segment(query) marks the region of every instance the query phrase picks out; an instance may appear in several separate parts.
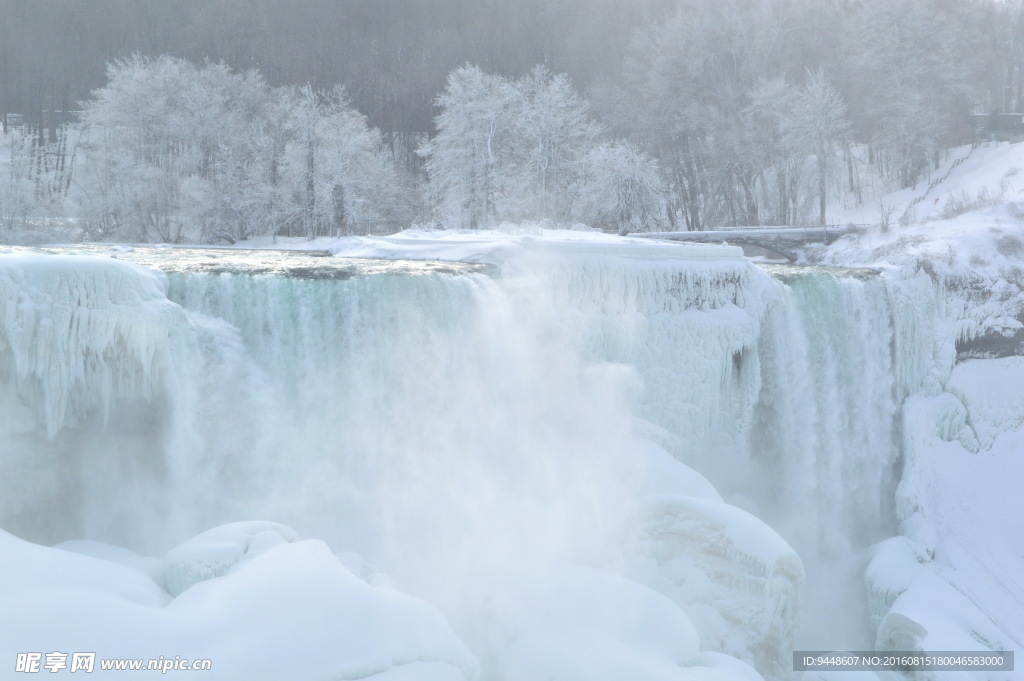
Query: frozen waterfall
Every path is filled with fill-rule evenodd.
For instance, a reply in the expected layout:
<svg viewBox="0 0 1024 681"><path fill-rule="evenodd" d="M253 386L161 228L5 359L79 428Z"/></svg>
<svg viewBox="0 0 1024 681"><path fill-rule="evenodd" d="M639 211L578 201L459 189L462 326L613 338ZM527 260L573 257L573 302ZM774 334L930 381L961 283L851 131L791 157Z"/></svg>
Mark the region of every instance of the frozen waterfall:
<svg viewBox="0 0 1024 681"><path fill-rule="evenodd" d="M524 678L546 672L563 678L616 679L643 669L647 679L790 677L793 646L871 648L875 636L862 578L870 546L900 532L895 502L900 473L900 404L936 363L928 348L915 355L915 314L875 272L780 268L768 273L728 247L567 248L533 244L493 269L349 261L290 272L257 267L235 254L230 267L197 265L195 253L122 254L165 272L105 257L11 252L0 258L0 529L26 540L63 549L45 549L4 534L0 607L15 607L26 589L53 607L26 618L17 632L0 624L0 661L38 646L70 646L76 634L134 657L195 653L228 666L240 649L225 630L238 625L255 641L283 635L285 649L310 661L294 678L383 678L402 665L407 678ZM268 610L237 605L269 598L267 589L315 600L317 626L357 631L363 620L396 622L387 644L352 647L349 661L309 653L320 638L287 637ZM125 626L127 644L86 635L96 622L70 616L58 636L46 624L70 607L45 598L104 565L132 574L138 590L127 615L109 575L90 581L88 601ZM179 630L205 613L204 597L226 609L198 644ZM216 678L277 678L250 659L246 672ZM288 586L308 566L311 589ZM45 567L33 572L13 567L28 560Z"/></svg>

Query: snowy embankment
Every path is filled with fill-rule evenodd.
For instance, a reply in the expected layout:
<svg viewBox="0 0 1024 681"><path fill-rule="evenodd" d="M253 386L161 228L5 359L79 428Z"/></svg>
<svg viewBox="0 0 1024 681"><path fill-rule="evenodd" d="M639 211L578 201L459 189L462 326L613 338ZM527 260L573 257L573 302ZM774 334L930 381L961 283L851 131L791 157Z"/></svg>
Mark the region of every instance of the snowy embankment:
<svg viewBox="0 0 1024 681"><path fill-rule="evenodd" d="M572 230L543 228L539 223L513 224L504 223L494 230L430 230L410 229L391 236L320 238L311 241L304 238L261 237L237 244L235 248L272 248L290 250L319 250L341 257L455 261L471 263L502 264L528 253L559 252L572 255L603 254L640 260L685 258L689 260L735 259L743 254L735 247L701 246L690 248L677 244L652 244L649 240L611 235L581 225Z"/></svg>

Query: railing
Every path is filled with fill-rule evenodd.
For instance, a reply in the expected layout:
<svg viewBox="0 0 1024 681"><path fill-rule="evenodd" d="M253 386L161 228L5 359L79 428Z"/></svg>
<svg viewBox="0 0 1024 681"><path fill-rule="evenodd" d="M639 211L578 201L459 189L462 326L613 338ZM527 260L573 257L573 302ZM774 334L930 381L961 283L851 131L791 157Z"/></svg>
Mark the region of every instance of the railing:
<svg viewBox="0 0 1024 681"><path fill-rule="evenodd" d="M865 230L870 226L865 224L851 224L808 225L804 226L746 226L726 227L717 229L712 232L726 235L730 233L739 233L743 235L750 236L801 238L805 242L814 242L821 241L828 243L853 230Z"/></svg>
<svg viewBox="0 0 1024 681"><path fill-rule="evenodd" d="M907 206L899 221L904 225L912 208L922 202L927 197L931 190L941 183L948 179L953 170L960 165L965 162L982 143L980 142L974 142L967 154L953 162L953 163L944 175L931 181L923 194L914 198Z"/></svg>
<svg viewBox="0 0 1024 681"><path fill-rule="evenodd" d="M788 226L740 226L701 231L691 231L635 233L629 236L635 236L708 242L733 239L737 241L753 242L757 240L814 243L830 243L853 230L865 230L871 226L864 224L834 224L832 225Z"/></svg>

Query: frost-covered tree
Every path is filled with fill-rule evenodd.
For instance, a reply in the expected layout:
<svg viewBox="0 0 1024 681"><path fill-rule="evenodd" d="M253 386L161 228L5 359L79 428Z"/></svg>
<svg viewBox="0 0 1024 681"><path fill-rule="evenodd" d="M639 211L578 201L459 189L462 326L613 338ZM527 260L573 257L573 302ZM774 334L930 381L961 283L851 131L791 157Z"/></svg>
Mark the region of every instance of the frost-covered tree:
<svg viewBox="0 0 1024 681"><path fill-rule="evenodd" d="M445 90L436 100L441 111L435 120L438 134L419 150L425 158L431 197L442 220L451 220L454 224L475 229L487 226L497 219L497 204L510 193L511 184L509 174L517 98L516 90L508 80L500 76L484 73L478 66L466 65L450 72Z"/></svg>
<svg viewBox="0 0 1024 681"><path fill-rule="evenodd" d="M600 131L600 127L590 119L587 103L576 94L567 75L551 73L546 67L537 66L525 77L514 84L519 98L514 128L516 137L515 165L521 169L525 177L519 189L528 203L527 218L553 218L560 221L567 219L582 169L582 163Z"/></svg>
<svg viewBox="0 0 1024 681"><path fill-rule="evenodd" d="M21 128L12 128L7 134L1 136L0 159L0 226L10 230L23 225L35 211L36 205L31 176L34 138Z"/></svg>
<svg viewBox="0 0 1024 681"><path fill-rule="evenodd" d="M436 119L438 134L422 148L430 183L431 194L441 219L472 228L485 226L499 220L546 219L567 220L580 182L583 160L601 129L589 117L587 103L576 94L566 74L554 74L544 67L535 67L528 75L514 82L468 65L451 72L446 91L437 99L442 111Z"/></svg>
<svg viewBox="0 0 1024 681"><path fill-rule="evenodd" d="M841 97L820 70L808 73L806 82L798 88L780 78L760 81L750 90L742 114L748 142L747 161L754 168L760 216L775 224L794 224L814 220L824 223L829 190L836 182L838 152L848 140L849 126ZM817 216L812 216L810 202L811 197L817 197Z"/></svg>
<svg viewBox="0 0 1024 681"><path fill-rule="evenodd" d="M350 107L344 88L337 88L330 92L319 91L307 86L296 92L286 125L291 134L283 155L282 173L291 190L284 199L291 207L286 212L298 219L308 239L323 235L338 236L371 231L376 224L386 220L387 211L392 207L397 179L391 160L382 153L379 132L368 127L365 117Z"/></svg>
<svg viewBox="0 0 1024 681"><path fill-rule="evenodd" d="M797 90L783 78L762 79L749 91L747 103L742 112L749 138L748 161L755 169L753 181L758 211L756 224L788 225L799 221L800 192L803 186L804 165L802 156L795 144L797 140L786 132L798 94Z"/></svg>
<svg viewBox="0 0 1024 681"><path fill-rule="evenodd" d="M62 218L66 213L66 197L73 177L79 131L63 124L53 130L51 136L45 128L37 125L10 126L8 133L0 135L0 227L8 230L30 228L36 229L51 218Z"/></svg>
<svg viewBox="0 0 1024 681"><path fill-rule="evenodd" d="M276 234L283 226L290 225L294 217L288 196L289 189L283 175L285 150L290 138L289 113L294 103L294 92L287 87L268 90L259 109L260 114L254 117L242 135L243 144L238 150L236 160L240 181L231 189L238 194L235 204L246 219L242 222L248 229L235 234L221 237L228 241L243 239L254 234Z"/></svg>
<svg viewBox="0 0 1024 681"><path fill-rule="evenodd" d="M656 161L640 151L628 141L599 145L588 153L586 175L580 193L577 209L578 213L594 225L614 228L621 235L641 231L648 231L660 224L664 197L664 187Z"/></svg>
<svg viewBox="0 0 1024 681"><path fill-rule="evenodd" d="M145 241L183 242L200 240L217 229L210 224L224 218L220 185L234 181L224 157L234 141L231 132L241 129L245 112L240 105L240 95L247 83L222 65L195 66L187 61L166 56L151 59L135 56L109 65L107 86L96 91L82 114L87 136L83 145L87 163L79 180L81 213L87 229ZM263 88L261 81L249 85Z"/></svg>
<svg viewBox="0 0 1024 681"><path fill-rule="evenodd" d="M754 139L739 116L757 82L781 79L798 88L806 70L822 69L847 106L855 150L866 152L876 170L895 184L913 183L931 169L943 149L969 140L966 114L1019 111L1024 100L1024 10L1018 0L568 0L533 0L517 3L439 0L427 4L376 0L309 0L299 5L283 0L167 0L160 2L117 0L8 1L0 15L0 99L6 112L23 114L27 123L53 131L59 113L104 83L104 63L137 49L150 56L171 52L197 64L223 61L239 71L259 67L271 83L293 86L308 83L323 91L344 83L356 109L369 113L369 124L382 130L386 149L411 177L419 177L421 157L411 152L433 134L431 101L455 66L469 62L501 74L523 74L536 62L565 73L592 98L602 121L658 159L669 181L672 217L695 229L737 222L775 220L777 191L765 192L767 174L744 151ZM504 194L494 195L497 213Z"/></svg>
<svg viewBox="0 0 1024 681"><path fill-rule="evenodd" d="M79 178L78 204L87 232L96 237L168 241L234 242L300 224L308 237L368 230L388 216L393 217L397 182L392 164L380 151L379 133L369 128L364 117L349 107L342 88L327 94L310 87L270 89L257 73L235 74L219 63L196 66L184 60L165 56L154 59L134 57L110 65L108 85L97 91L82 116L87 132L83 170Z"/></svg>
<svg viewBox="0 0 1024 681"><path fill-rule="evenodd" d="M819 224L825 224L829 186L835 178L838 149L848 140L850 129L841 95L831 84L821 70L809 74L804 86L798 93L793 104L791 115L784 125L792 146L802 155L813 156L815 160L815 173L819 206Z"/></svg>
<svg viewBox="0 0 1024 681"><path fill-rule="evenodd" d="M981 90L992 67L986 58L987 42L973 28L969 3L950 3L939 0L871 0L853 6L847 19L845 41L840 47L851 56L845 64L845 96L857 137L870 146L872 160L882 174L898 186L910 186L923 177L934 165L942 148L966 141L967 117L973 107L981 103Z"/></svg>

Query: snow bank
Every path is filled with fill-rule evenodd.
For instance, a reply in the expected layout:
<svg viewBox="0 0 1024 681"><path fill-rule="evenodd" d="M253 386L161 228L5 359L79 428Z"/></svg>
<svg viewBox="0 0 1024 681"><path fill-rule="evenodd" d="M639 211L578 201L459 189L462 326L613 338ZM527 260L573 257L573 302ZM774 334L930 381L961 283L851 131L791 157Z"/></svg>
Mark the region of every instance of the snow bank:
<svg viewBox="0 0 1024 681"><path fill-rule="evenodd" d="M996 444L997 439L1013 440L1007 445L1001 445L1000 449L1015 449L1019 444L1017 436L1024 424L1024 391L1018 387L1024 383L1024 357L1014 357L986 360L973 359L958 364L951 373L947 389L956 396L970 415L970 424L982 450L991 450Z"/></svg>
<svg viewBox="0 0 1024 681"><path fill-rule="evenodd" d="M904 410L906 469L899 491L901 530L928 556L927 572L913 581L907 592L918 593L904 602L914 604L912 609L892 607L915 621L927 632L942 631L941 640L963 640L970 636L982 649L1005 650L1019 647L1024 629L1024 562L1024 544L1017 524L1024 507L1015 482L1024 477L1023 434L1016 418L995 435L991 424L1000 422L1004 402L976 400L968 407L950 392L928 398L919 396L909 400ZM972 395L982 380L991 380L986 389L1002 396L1008 405L1018 402L1022 391L1016 357L1002 360L973 360L957 367L951 389L964 395ZM952 587L961 593L956 599L924 595ZM958 634L949 628L947 607L961 613L951 620L962 624ZM976 423L985 425L981 448L972 425ZM998 379L992 372L991 362L1004 368ZM986 411L986 404L996 406L992 412Z"/></svg>
<svg viewBox="0 0 1024 681"><path fill-rule="evenodd" d="M498 230L432 230L410 229L388 236L305 239L275 239L272 243L265 238L236 244L238 248L265 247L304 250L325 250L339 257L458 261L473 263L499 264L523 254L531 252L560 253L570 255L602 254L628 258L661 259L667 258L697 260L742 259L742 248L722 245L690 244L661 242L657 244L648 239L621 237L589 229L571 230L504 225Z"/></svg>
<svg viewBox="0 0 1024 681"><path fill-rule="evenodd" d="M691 667L700 663L700 642L697 632L684 613L670 601L656 592L617 576L589 569L559 569L539 576L524 575L508 584L486 603L498 625L491 631L494 669L489 671L498 678L517 679L546 678L615 681L625 678L640 678L658 681L693 678Z"/></svg>
<svg viewBox="0 0 1024 681"><path fill-rule="evenodd" d="M163 585L172 596L177 596L195 584L224 575L237 565L281 544L298 541L298 535L288 527L275 523L250 521L224 525L201 534L171 550L164 559Z"/></svg>
<svg viewBox="0 0 1024 681"><path fill-rule="evenodd" d="M931 279L939 291L943 307L934 319L952 324L958 358L1003 356L1024 353L1024 278L1020 262L1024 259L1024 232L1020 229L1024 208L1024 143L989 143L972 150L968 147L952 150L945 166L935 174L948 177L928 192L927 199L914 207L906 225L894 225L885 231L875 226L860 234L845 237L829 247L808 249L807 260L830 264L884 266L895 280L909 280L918 275ZM886 198L895 205L906 205L914 197L924 194L925 186L894 193ZM951 167L954 159L968 158L961 166ZM946 330L940 330L939 337L947 339ZM854 222L876 222L869 219L858 219Z"/></svg>
<svg viewBox="0 0 1024 681"><path fill-rule="evenodd" d="M165 560L168 575L180 574L184 554L194 565L201 555L222 557L224 548L251 534L247 558L171 598L146 574L108 558L98 558L31 544L0 532L0 611L19 614L0 621L0 656L13 662L17 652L96 652L98 657L211 659L214 679L344 679L387 678L423 681L477 679L480 667L435 609L416 599L393 590L371 586L349 572L321 541L264 542L269 535L294 537L294 533L280 525L249 523L213 529L171 552ZM95 673L100 678L123 676L124 672L101 672L98 660ZM170 678L194 676L195 672L171 672Z"/></svg>
<svg viewBox="0 0 1024 681"><path fill-rule="evenodd" d="M638 506L634 536L630 538L631 575L669 597L689 614L708 649L726 652L755 666L769 677L785 677L791 673L791 654L800 617L800 589L805 575L802 563L791 547L762 521L734 506L712 500L672 496L645 498Z"/></svg>

